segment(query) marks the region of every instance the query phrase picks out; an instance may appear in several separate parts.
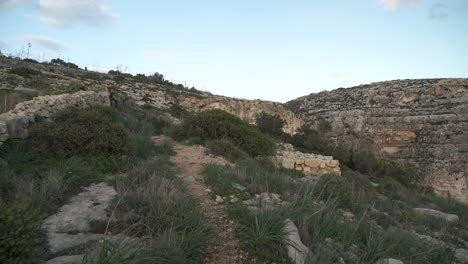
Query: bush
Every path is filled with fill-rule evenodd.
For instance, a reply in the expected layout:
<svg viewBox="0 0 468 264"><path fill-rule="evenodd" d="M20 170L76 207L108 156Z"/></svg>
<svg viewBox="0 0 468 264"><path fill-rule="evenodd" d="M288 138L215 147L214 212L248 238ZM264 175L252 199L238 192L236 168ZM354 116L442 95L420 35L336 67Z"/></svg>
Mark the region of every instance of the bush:
<svg viewBox="0 0 468 264"><path fill-rule="evenodd" d="M2 205L0 212L0 263L29 263L38 261L45 249L45 236L42 232L41 228L40 215L38 211L27 203L23 201L19 201L14 203Z"/></svg>
<svg viewBox="0 0 468 264"><path fill-rule="evenodd" d="M227 196L235 193L236 190L233 186L232 180L224 175L224 169L222 166L213 164L206 164L202 170L202 174L204 178L205 183L209 185L212 189L216 195Z"/></svg>
<svg viewBox="0 0 468 264"><path fill-rule="evenodd" d="M258 156L267 156L273 153L275 146L273 140L256 129L233 115L221 110L209 110L198 113L192 117L186 119L182 125L182 128L180 132L179 139L193 137L199 137L203 140L216 139L227 139L244 151L253 157Z"/></svg>
<svg viewBox="0 0 468 264"><path fill-rule="evenodd" d="M232 162L247 158L249 156L245 152L238 148L238 147L228 140L222 139L218 139L214 140L211 140L205 143L206 147L210 150L211 153L215 155L219 155L224 157L228 160Z"/></svg>
<svg viewBox="0 0 468 264"><path fill-rule="evenodd" d="M398 180L402 183L406 185L414 184L417 178L417 173L416 169L413 165L399 162L391 160L387 158L377 156L369 151L362 151L358 152L354 152L351 159L352 164L352 168L353 168L363 173L379 177L386 177L384 176L392 177Z"/></svg>
<svg viewBox="0 0 468 264"><path fill-rule="evenodd" d="M286 123L286 122L277 115L273 115L263 112L256 116L256 124L260 131L266 134L268 134L275 137L279 137L283 135L283 128Z"/></svg>
<svg viewBox="0 0 468 264"><path fill-rule="evenodd" d="M290 181L289 175L277 169L266 168L261 165L263 165L257 161L252 159L249 159L238 162L237 168L228 171L231 177L236 178L242 185L246 186L250 193L272 192L280 194L286 192L288 189Z"/></svg>
<svg viewBox="0 0 468 264"><path fill-rule="evenodd" d="M30 145L34 145L36 149L36 154L45 157L51 157L64 158L74 156L124 155L130 151L130 147L127 134L123 127L118 121L112 109L104 107L93 107L91 108L82 110L72 108L65 111L56 116L53 123L41 123L32 127L30 131L30 138L27 140Z"/></svg>
<svg viewBox="0 0 468 264"><path fill-rule="evenodd" d="M337 176L332 175L333 176L322 176L317 184L316 190L319 191L320 198L325 200L330 199L335 199L340 206L347 207L351 206L352 196L352 187L345 177Z"/></svg>
<svg viewBox="0 0 468 264"><path fill-rule="evenodd" d="M19 75L25 78L28 78L32 76L33 75L39 75L42 73L39 71L31 68L25 67L17 67L19 68L15 68L8 70L8 73L15 74Z"/></svg>
<svg viewBox="0 0 468 264"><path fill-rule="evenodd" d="M239 239L250 254L259 260L259 263L288 263L289 260L285 251L285 247L287 243L286 236L284 228L285 224L285 219L288 218L288 211L281 208L273 210L263 211L255 214L244 207L235 207L231 209L230 214L235 217L240 224L238 231Z"/></svg>
<svg viewBox="0 0 468 264"><path fill-rule="evenodd" d="M39 77L32 77L27 83L28 86L34 88L34 89L45 90L50 88L51 87L50 83L47 79Z"/></svg>

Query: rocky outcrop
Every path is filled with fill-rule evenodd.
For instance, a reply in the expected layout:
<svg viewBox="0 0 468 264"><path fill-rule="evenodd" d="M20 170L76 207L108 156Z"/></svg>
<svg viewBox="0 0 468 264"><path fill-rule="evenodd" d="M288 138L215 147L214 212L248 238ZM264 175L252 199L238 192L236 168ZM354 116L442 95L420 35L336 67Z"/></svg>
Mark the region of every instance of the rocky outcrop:
<svg viewBox="0 0 468 264"><path fill-rule="evenodd" d="M105 234L88 233L91 229L91 222L103 222L108 220L107 210L111 202L117 194L114 188L104 183L98 183L85 188L83 192L71 198L70 202L61 207L57 213L48 217L44 222L42 226L46 232L48 239L49 251L53 254L84 244L90 241L95 241L106 238Z"/></svg>
<svg viewBox="0 0 468 264"><path fill-rule="evenodd" d="M290 169L295 169L303 172L307 175L321 175L330 174L341 175L341 173L338 160L333 160L333 157L329 156L324 156L316 154L308 153L303 153L298 151L294 151L293 145L288 144L280 145L274 160L275 160L277 164L285 168Z"/></svg>
<svg viewBox="0 0 468 264"><path fill-rule="evenodd" d="M23 102L16 105L15 109L0 115L0 145L9 138L24 138L28 136L28 130L30 125L39 121L50 120L57 113L68 107L73 107L84 108L97 105L110 106L109 92L106 90L101 90L99 91L82 91L72 94L50 95L36 97L32 100Z"/></svg>
<svg viewBox="0 0 468 264"><path fill-rule="evenodd" d="M135 100L137 104L141 105L148 104L160 108L167 108L173 105L179 105L191 112L195 112L213 109L219 109L230 113L251 124L255 124L256 115L263 112L274 115L277 115L287 123L283 128L284 132L292 135L303 125L303 121L295 116L296 115L281 103L258 100L249 100L226 97L214 95L205 92L193 93L174 90L170 91L150 89L151 88L138 87L138 88L122 85L118 89Z"/></svg>
<svg viewBox="0 0 468 264"><path fill-rule="evenodd" d="M309 253L309 249L302 242L299 233L298 229L294 223L290 219L286 219L285 224L284 231L286 235L287 247L288 255L291 260L296 264L304 264Z"/></svg>
<svg viewBox="0 0 468 264"><path fill-rule="evenodd" d="M286 123L283 129L284 132L293 135L299 127L300 128L303 124L302 120L298 119L293 112L286 108L283 104L275 102L256 100L248 100L225 97L217 96L212 96L202 99L191 97L186 97L178 103L182 106L191 111L201 111L213 109L220 109L235 115L241 119L253 124L255 124L256 115L263 112L274 115L278 115Z"/></svg>
<svg viewBox="0 0 468 264"><path fill-rule="evenodd" d="M455 198L460 201L468 203L468 191L466 178L468 170L468 79L423 79L421 80L403 80L374 83L346 89L342 88L332 91L313 94L288 102L288 106L302 119L308 124L313 124L318 116L322 116L331 123L333 139L338 143L347 145L353 148L366 148L382 155L417 163L425 176L423 183L432 186L437 193Z"/></svg>
<svg viewBox="0 0 468 264"><path fill-rule="evenodd" d="M418 213L424 215L440 219L450 223L458 223L459 219L459 218L457 215L444 213L433 209L427 208L415 208L414 210Z"/></svg>

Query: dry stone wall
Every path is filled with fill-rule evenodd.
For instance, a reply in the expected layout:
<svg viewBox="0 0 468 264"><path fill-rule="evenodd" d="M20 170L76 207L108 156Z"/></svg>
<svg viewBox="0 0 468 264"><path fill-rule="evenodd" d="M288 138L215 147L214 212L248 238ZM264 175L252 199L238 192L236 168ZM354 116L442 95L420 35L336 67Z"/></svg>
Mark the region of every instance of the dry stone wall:
<svg viewBox="0 0 468 264"><path fill-rule="evenodd" d="M100 91L82 91L71 94L49 95L36 97L32 100L23 102L16 105L15 109L0 115L0 145L9 138L24 138L28 136L28 132L29 126L35 122L49 120L54 117L53 115L68 107L72 107L84 108L97 105L110 106L109 92L105 89Z"/></svg>
<svg viewBox="0 0 468 264"><path fill-rule="evenodd" d="M382 155L404 160L416 162L423 171L424 178L423 182L433 187L437 193L453 197L463 202L468 203L467 175L468 171L468 79L422 79L420 80L403 80L374 83L346 89L341 88L336 90L308 95L289 102L288 106L302 119L308 124L312 124L319 115L327 119L332 125L332 133L334 140L338 143L348 145L352 142L352 147L361 149L368 148Z"/></svg>
<svg viewBox="0 0 468 264"><path fill-rule="evenodd" d="M285 168L291 169L295 169L303 172L307 175L323 175L328 174L341 175L341 173L338 160L333 160L333 157L329 156L324 156L316 154L308 153L303 153L298 151L294 151L293 145L288 144L284 144L280 146L275 158L276 163L281 166Z"/></svg>

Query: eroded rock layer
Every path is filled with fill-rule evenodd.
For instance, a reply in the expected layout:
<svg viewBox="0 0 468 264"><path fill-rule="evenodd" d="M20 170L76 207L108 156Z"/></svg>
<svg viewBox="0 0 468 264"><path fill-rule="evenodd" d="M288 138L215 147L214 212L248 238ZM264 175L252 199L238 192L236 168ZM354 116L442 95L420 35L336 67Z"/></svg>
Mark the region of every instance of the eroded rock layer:
<svg viewBox="0 0 468 264"><path fill-rule="evenodd" d="M255 118L257 114L264 112L270 114L277 115L287 123L283 126L284 133L293 134L303 125L303 121L296 117L296 115L281 103L268 101L239 99L235 98L220 96L202 92L198 94L178 93L173 93L165 91L156 91L148 89L136 88L126 86L122 86L118 89L134 99L139 105L149 104L159 108L167 108L174 104L179 105L190 111L195 112L213 109L220 109L230 113L252 124L255 124Z"/></svg>
<svg viewBox="0 0 468 264"><path fill-rule="evenodd" d="M302 119L308 124L312 124L319 115L327 119L332 125L332 134L335 141L356 148L368 148L380 154L400 159L413 161L417 163L424 173L424 183L431 185L437 193L453 197L460 201L468 203L468 191L466 178L468 170L468 79L422 79L420 80L403 80L382 82L308 95L289 102L288 106Z"/></svg>

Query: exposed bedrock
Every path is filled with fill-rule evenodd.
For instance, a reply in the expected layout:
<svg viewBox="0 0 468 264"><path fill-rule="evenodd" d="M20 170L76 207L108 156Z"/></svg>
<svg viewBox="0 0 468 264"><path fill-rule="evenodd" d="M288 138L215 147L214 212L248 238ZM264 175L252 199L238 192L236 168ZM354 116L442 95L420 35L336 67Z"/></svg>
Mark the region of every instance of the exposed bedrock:
<svg viewBox="0 0 468 264"><path fill-rule="evenodd" d="M438 194L450 196L468 204L467 172L468 168L468 79L422 79L420 80L402 80L381 82L344 89L342 88L301 97L287 103L296 115L308 124L313 124L318 115L324 117L331 123L333 139L338 143L344 144L356 149L369 149L379 154L395 158L416 162L422 170L424 178L423 183L431 185Z"/></svg>

